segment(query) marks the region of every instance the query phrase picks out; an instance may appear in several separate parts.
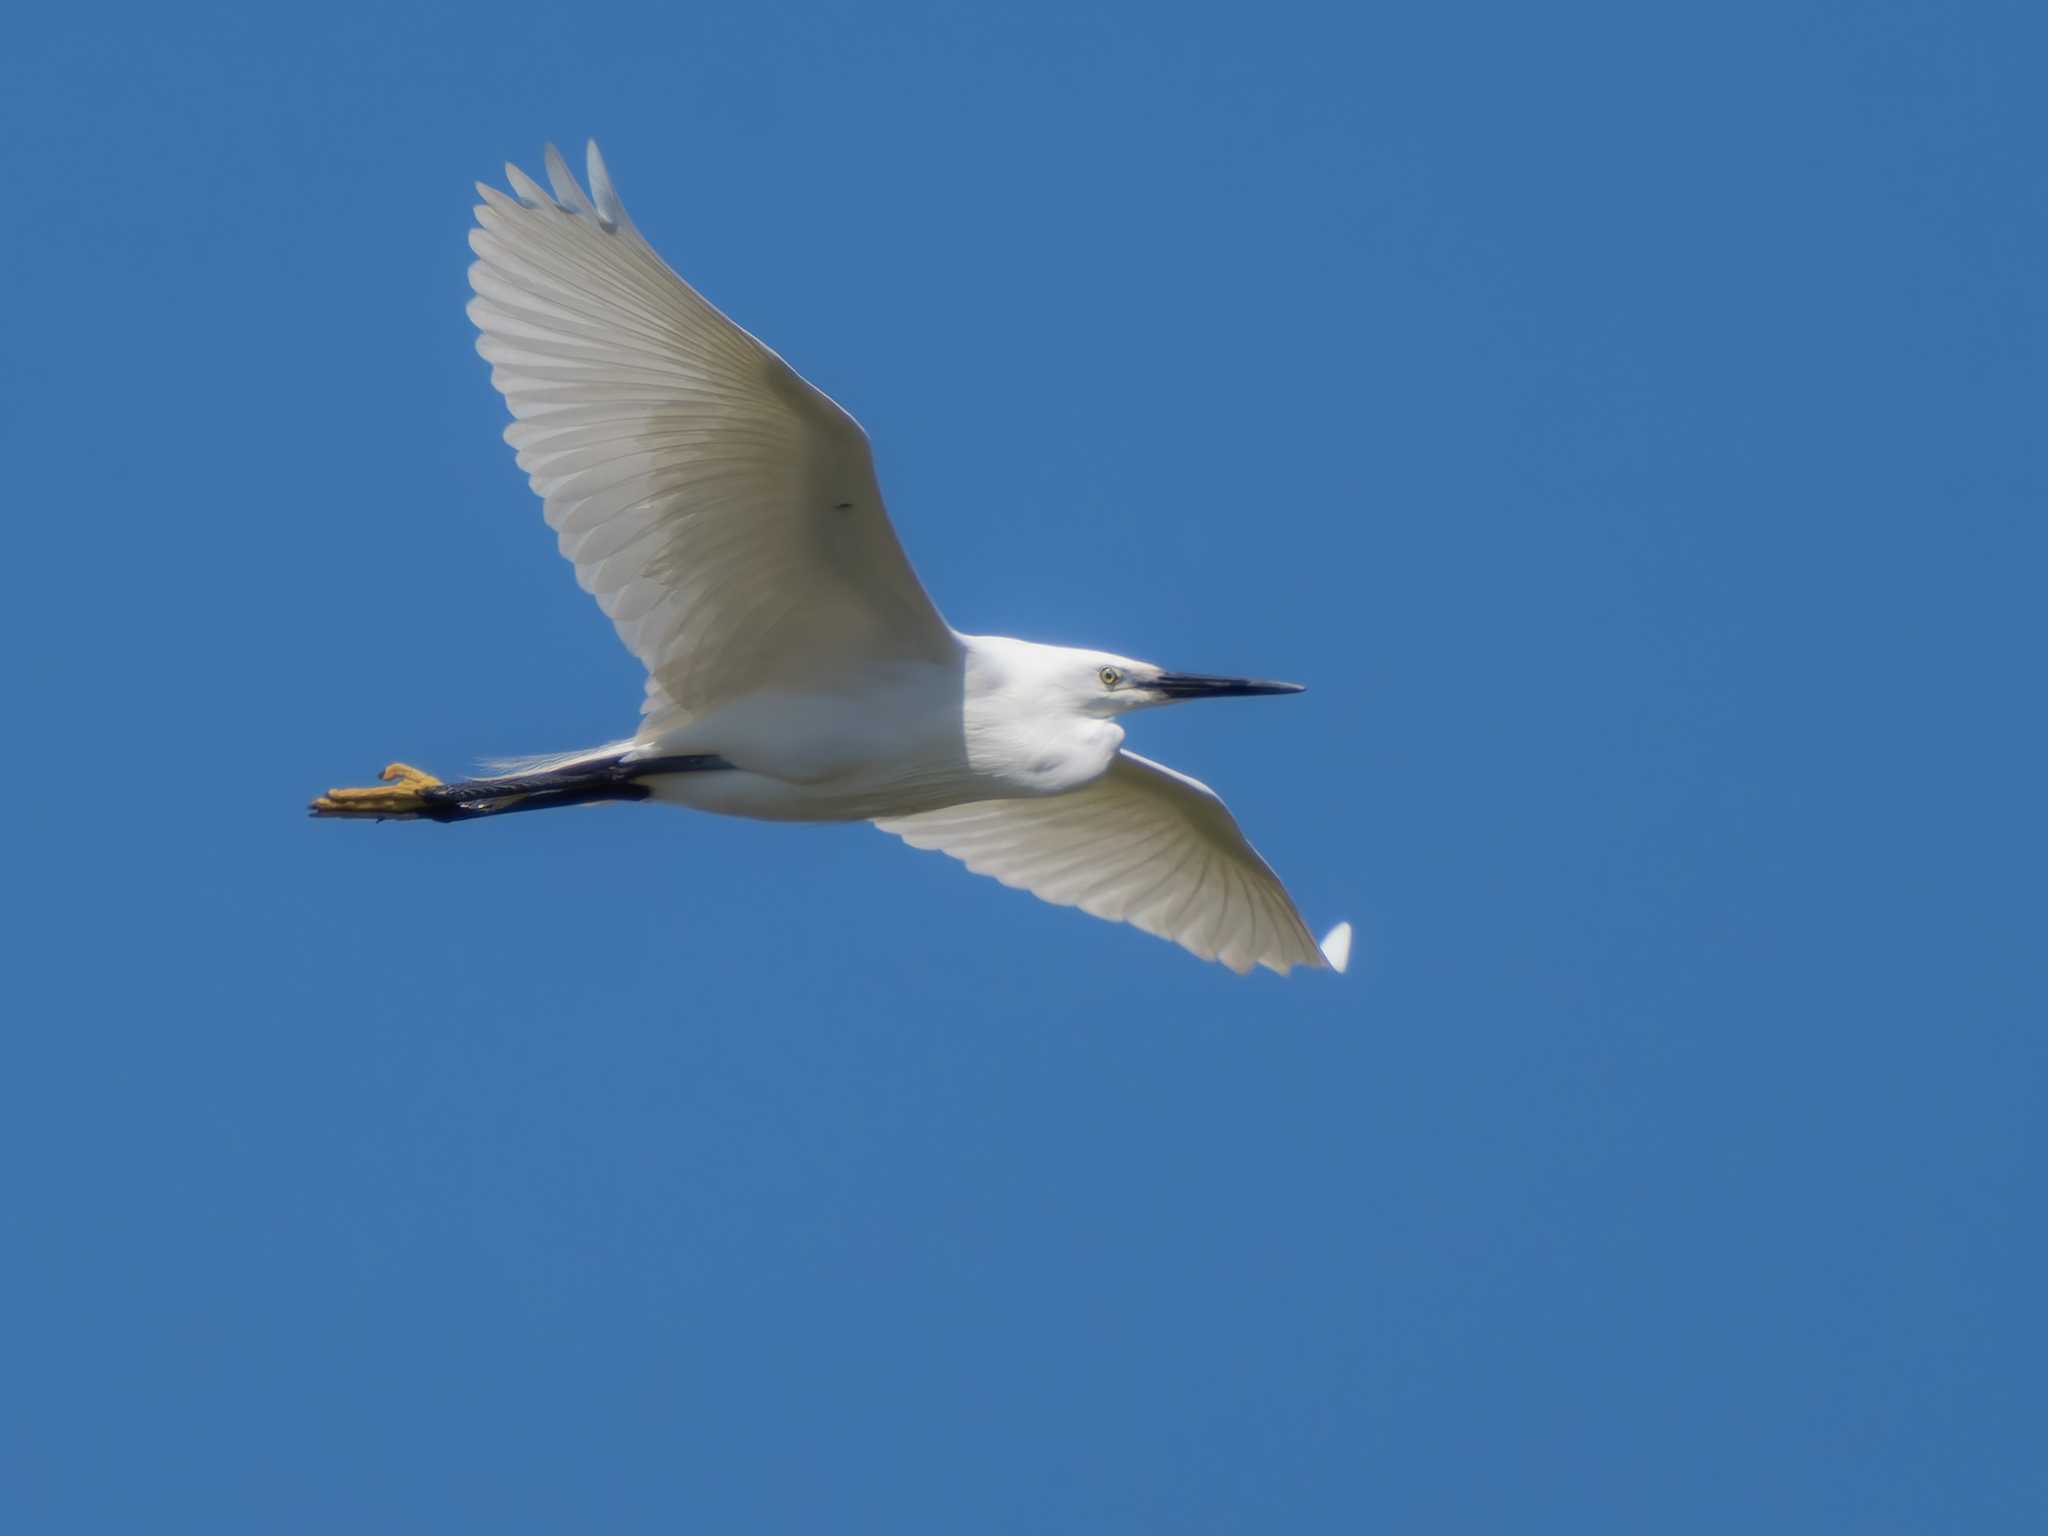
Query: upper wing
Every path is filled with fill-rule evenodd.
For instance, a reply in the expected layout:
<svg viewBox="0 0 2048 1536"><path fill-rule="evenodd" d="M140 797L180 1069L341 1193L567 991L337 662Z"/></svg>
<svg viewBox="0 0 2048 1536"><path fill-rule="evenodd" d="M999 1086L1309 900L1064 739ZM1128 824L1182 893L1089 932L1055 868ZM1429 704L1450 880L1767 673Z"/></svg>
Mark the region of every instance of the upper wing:
<svg viewBox="0 0 2048 1536"><path fill-rule="evenodd" d="M783 685L816 686L882 662L949 659L956 643L911 569L887 519L864 433L850 416L702 298L662 262L624 213L593 142L587 196L552 145L546 152L553 199L514 166L506 170L516 198L480 184L468 313L480 331L478 347L516 420L506 433L579 577L650 672L645 713L671 718L697 716L742 695Z"/></svg>
<svg viewBox="0 0 2048 1536"><path fill-rule="evenodd" d="M919 848L942 850L974 870L1052 902L1134 925L1243 974L1256 962L1284 975L1295 964L1343 970L1348 959L1349 925L1340 925L1319 947L1278 879L1245 838L1227 808L1207 785L1125 750L1101 777L1079 790L1046 797L986 801L874 823Z"/></svg>

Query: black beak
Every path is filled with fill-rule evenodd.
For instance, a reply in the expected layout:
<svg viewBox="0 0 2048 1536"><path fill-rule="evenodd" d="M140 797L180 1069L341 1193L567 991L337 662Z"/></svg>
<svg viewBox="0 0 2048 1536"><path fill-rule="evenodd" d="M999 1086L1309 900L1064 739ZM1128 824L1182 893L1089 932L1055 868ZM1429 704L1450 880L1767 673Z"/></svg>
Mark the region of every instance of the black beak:
<svg viewBox="0 0 2048 1536"><path fill-rule="evenodd" d="M1160 675L1144 686L1165 694L1171 699L1286 694L1305 692L1304 685L1286 682L1231 678L1168 672Z"/></svg>

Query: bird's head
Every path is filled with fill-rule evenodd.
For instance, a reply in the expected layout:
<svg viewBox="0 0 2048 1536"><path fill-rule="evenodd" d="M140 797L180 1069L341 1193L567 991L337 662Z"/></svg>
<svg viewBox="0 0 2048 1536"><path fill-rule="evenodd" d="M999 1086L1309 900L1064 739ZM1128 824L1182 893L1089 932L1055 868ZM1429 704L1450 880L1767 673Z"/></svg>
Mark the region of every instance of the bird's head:
<svg viewBox="0 0 2048 1536"><path fill-rule="evenodd" d="M1060 669L1063 688L1084 714L1106 719L1137 710L1194 699L1304 692L1303 684L1170 671L1157 665L1107 653L1075 650L1067 652Z"/></svg>
<svg viewBox="0 0 2048 1536"><path fill-rule="evenodd" d="M972 751L1033 793L1059 793L1099 776L1118 751L1125 736L1118 717L1133 711L1194 698L1301 692L1298 684L1177 672L1114 653L1046 645L1000 636L963 636L966 654L965 724Z"/></svg>
<svg viewBox="0 0 2048 1536"><path fill-rule="evenodd" d="M1192 699L1304 692L1303 684L1171 671L1153 663L1102 651L1039 644L1005 637L967 636L970 672L976 680L971 691L984 697L1011 701L1007 707L1042 716L1111 720L1129 712Z"/></svg>

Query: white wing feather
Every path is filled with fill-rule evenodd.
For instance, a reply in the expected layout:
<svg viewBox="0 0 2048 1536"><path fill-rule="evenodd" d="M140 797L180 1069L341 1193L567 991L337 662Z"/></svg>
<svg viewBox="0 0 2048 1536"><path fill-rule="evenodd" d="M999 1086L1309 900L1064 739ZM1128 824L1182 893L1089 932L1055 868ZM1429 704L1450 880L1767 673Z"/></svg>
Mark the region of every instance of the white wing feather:
<svg viewBox="0 0 2048 1536"><path fill-rule="evenodd" d="M1292 965L1341 968L1348 957L1349 926L1333 933L1328 955L1312 936L1274 872L1250 845L1222 801L1205 784L1125 750L1104 775L1079 790L1047 797L984 801L907 817L879 819L874 824L919 848L940 850L980 873L1059 905L1072 905L1099 917L1126 922L1243 974L1256 962L1284 975Z"/></svg>
<svg viewBox="0 0 2048 1536"><path fill-rule="evenodd" d="M505 432L577 574L648 671L647 728L678 723L753 692L799 682L808 690L891 662L948 660L957 644L912 570L887 519L864 432L845 412L707 302L662 262L624 213L593 142L587 195L551 145L546 154L554 198L513 166L506 173L517 198L480 184L469 312L480 333L478 345L516 422Z"/></svg>

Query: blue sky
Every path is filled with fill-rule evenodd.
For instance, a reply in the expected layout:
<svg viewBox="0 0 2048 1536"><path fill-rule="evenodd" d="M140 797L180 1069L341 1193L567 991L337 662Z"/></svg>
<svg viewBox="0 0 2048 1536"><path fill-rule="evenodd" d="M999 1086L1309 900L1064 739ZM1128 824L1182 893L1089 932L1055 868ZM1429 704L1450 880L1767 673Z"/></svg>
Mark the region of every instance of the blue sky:
<svg viewBox="0 0 2048 1536"><path fill-rule="evenodd" d="M0 1508L18 1531L2037 1532L2048 1518L2041 929L2044 237L2040 10L2012 5L859 6L715 4L47 10L12 23L0 139L10 234L0 242L0 426L13 519L9 1014L0 1104L8 1260L0 1271ZM608 738L634 719L637 672L551 547L462 312L471 180L597 134L636 218L679 269L864 420L904 543L955 624L1309 683L1309 694L1147 716L1132 744L1218 786L1317 924L1359 925L1352 976L1238 979L1155 940L1036 903L865 829L764 827L623 807L453 828L309 824L304 798L400 756L436 768Z"/></svg>

